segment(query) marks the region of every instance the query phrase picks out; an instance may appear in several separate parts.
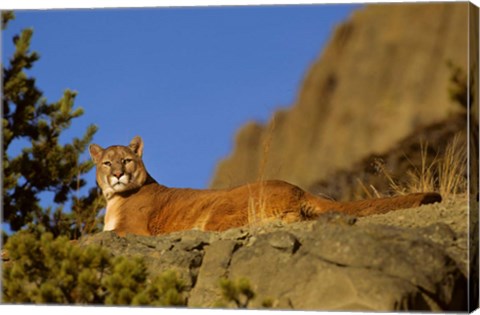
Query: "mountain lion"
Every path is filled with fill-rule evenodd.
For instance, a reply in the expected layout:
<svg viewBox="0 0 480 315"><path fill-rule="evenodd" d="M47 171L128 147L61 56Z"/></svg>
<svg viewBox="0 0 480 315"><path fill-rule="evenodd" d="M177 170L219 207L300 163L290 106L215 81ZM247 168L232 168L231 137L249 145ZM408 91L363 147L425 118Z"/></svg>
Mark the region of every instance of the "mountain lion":
<svg viewBox="0 0 480 315"><path fill-rule="evenodd" d="M104 230L113 230L122 236L128 233L143 235L154 235L176 231L192 229L211 231L221 231L271 219L280 219L285 222L291 222L314 219L324 212L335 211L360 216L384 213L393 210L412 207L441 201L441 196L436 193L417 193L403 196L346 202L338 202L318 197L284 181L274 180L252 183L229 189L219 190L204 190L171 188L158 184L148 173L142 161L143 141L137 135L128 146L115 145L104 149L95 144L90 145L89 150L96 167L96 179L107 202L104 226Z"/></svg>

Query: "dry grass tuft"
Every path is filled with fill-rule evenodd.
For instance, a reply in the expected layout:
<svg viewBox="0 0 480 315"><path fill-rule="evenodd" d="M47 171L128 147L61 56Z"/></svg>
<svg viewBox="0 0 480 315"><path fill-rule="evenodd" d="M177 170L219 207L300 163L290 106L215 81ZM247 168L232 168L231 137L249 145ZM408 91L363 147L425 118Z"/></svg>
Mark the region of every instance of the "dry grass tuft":
<svg viewBox="0 0 480 315"><path fill-rule="evenodd" d="M249 190L248 207L248 225L251 227L258 227L261 223L265 221L266 217L265 213L266 205L266 200L264 192L264 185L260 185L260 189L256 192L250 190L250 185L248 185Z"/></svg>
<svg viewBox="0 0 480 315"><path fill-rule="evenodd" d="M407 193L420 192L428 192L435 191L438 186L438 174L437 170L440 162L437 155L428 165L428 143L421 142L420 144L421 164L420 169L415 168L407 172L408 179L407 184L406 191Z"/></svg>
<svg viewBox="0 0 480 315"><path fill-rule="evenodd" d="M398 195L404 195L409 193L422 192L430 192L437 191L446 199L453 197L456 195L466 192L467 186L466 168L467 162L466 140L460 134L456 134L453 138L447 145L444 153L442 157L437 156L430 162L428 162L428 143L420 143L421 164L420 167L407 172L407 180L406 184L399 184L381 162L375 162L377 168L380 172L388 181L392 190Z"/></svg>
<svg viewBox="0 0 480 315"><path fill-rule="evenodd" d="M467 169L467 154L466 141L458 133L447 146L443 159L440 161L438 169L439 177L439 192L446 197L452 195L463 193L467 191L468 181L466 174Z"/></svg>
<svg viewBox="0 0 480 315"><path fill-rule="evenodd" d="M248 222L250 226L256 226L262 222L264 222L266 218L266 214L267 200L265 193L266 178L266 169L269 157L271 145L273 134L275 127L276 118L274 116L262 144L262 157L257 176L257 180L260 184L260 188L258 192L254 192L250 191L249 195L248 206Z"/></svg>
<svg viewBox="0 0 480 315"><path fill-rule="evenodd" d="M358 178L356 178L357 184L357 186L361 191L368 199L379 198L383 197L373 185L369 185L368 187ZM362 196L364 195L359 195L358 192L356 195ZM361 198L356 198L359 199Z"/></svg>

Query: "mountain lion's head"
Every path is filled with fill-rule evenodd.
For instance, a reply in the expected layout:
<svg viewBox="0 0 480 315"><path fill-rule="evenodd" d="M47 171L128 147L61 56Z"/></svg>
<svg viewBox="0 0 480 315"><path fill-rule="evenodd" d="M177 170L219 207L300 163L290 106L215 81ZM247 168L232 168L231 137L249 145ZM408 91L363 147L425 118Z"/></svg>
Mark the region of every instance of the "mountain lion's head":
<svg viewBox="0 0 480 315"><path fill-rule="evenodd" d="M89 151L92 159L96 166L96 179L103 193L107 200L111 198L116 194L120 194L135 190L139 188L147 181L148 175L142 160L143 146L143 142L141 138L137 136L132 140L128 146L115 145L104 149L98 145L92 143L89 147Z"/></svg>

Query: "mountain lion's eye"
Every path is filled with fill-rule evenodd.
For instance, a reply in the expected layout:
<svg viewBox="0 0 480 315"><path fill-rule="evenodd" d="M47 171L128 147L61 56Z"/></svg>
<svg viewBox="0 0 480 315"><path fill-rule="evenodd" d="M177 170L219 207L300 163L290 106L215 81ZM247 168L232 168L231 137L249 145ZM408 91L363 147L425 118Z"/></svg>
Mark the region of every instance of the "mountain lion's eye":
<svg viewBox="0 0 480 315"><path fill-rule="evenodd" d="M103 165L110 167L111 166L111 162L110 161L106 161L102 163L104 164Z"/></svg>
<svg viewBox="0 0 480 315"><path fill-rule="evenodd" d="M132 159L123 159L122 162L124 165L132 161Z"/></svg>

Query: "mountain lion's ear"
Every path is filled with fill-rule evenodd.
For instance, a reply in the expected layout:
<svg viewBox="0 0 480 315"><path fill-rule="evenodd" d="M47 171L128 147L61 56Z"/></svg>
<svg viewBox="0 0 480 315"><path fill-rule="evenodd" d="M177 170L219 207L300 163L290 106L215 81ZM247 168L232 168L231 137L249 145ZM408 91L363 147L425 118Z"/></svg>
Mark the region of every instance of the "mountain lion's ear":
<svg viewBox="0 0 480 315"><path fill-rule="evenodd" d="M91 144L89 147L89 152L92 159L94 163L97 163L100 159L104 150L103 148L98 145L94 144Z"/></svg>
<svg viewBox="0 0 480 315"><path fill-rule="evenodd" d="M129 145L130 148L137 156L142 157L143 151L143 140L138 136L137 136L133 138Z"/></svg>

